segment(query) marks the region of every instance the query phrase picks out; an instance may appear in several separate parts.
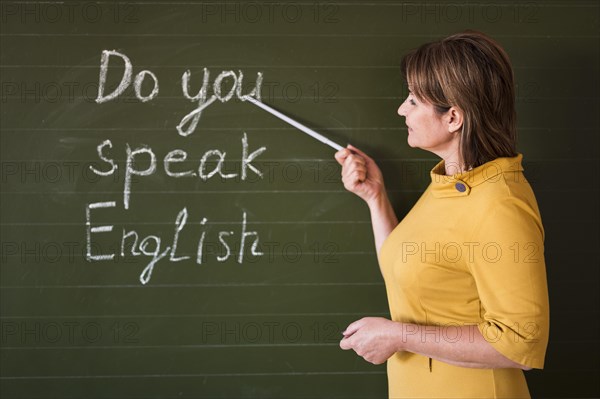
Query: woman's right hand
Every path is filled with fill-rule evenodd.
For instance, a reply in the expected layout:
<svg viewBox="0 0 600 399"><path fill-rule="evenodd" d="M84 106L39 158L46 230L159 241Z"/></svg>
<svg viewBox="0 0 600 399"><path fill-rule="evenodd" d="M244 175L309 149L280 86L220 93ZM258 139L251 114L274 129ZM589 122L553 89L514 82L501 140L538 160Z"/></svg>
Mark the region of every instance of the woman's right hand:
<svg viewBox="0 0 600 399"><path fill-rule="evenodd" d="M385 190L382 173L374 161L362 151L349 144L346 148L336 152L335 158L342 167L342 180L346 189L351 192L357 195L369 204L374 203L385 194Z"/></svg>

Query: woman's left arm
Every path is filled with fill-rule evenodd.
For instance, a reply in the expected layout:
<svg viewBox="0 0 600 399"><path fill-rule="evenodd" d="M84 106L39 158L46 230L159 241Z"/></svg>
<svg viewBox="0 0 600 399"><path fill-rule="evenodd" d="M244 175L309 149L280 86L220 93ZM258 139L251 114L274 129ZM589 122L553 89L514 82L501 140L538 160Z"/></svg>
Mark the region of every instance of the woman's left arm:
<svg viewBox="0 0 600 399"><path fill-rule="evenodd" d="M532 190L515 185L510 191L524 191L518 196L511 195L492 204L477 228L466 241L484 248L491 247L497 250L494 255L483 250L473 252L465 263L475 283L480 302L481 318L477 324L442 323L438 326L400 323L381 318L364 318L349 325L340 344L343 349L353 349L366 360L375 363L382 363L397 351L408 351L463 367L482 368L543 368L549 333L549 304L544 255L544 233Z"/></svg>
<svg viewBox="0 0 600 399"><path fill-rule="evenodd" d="M396 352L406 351L416 353L457 366L475 368L519 368L525 370L532 369L509 359L493 348L491 344L486 341L476 325L458 326L427 326L396 322L384 318L374 317L367 317L351 323L344 332L344 337L340 343L341 348L347 350L352 349L359 355L371 363L380 364L384 362Z"/></svg>

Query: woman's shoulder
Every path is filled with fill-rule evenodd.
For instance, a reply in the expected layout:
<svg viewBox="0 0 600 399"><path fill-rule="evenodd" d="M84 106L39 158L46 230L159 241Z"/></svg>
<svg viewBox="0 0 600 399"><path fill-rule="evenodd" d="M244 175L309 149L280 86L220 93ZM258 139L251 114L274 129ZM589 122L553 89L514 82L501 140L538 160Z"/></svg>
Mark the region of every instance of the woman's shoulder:
<svg viewBox="0 0 600 399"><path fill-rule="evenodd" d="M487 228L490 232L511 231L530 226L532 231L536 231L544 237L544 232L541 215L534 191L524 173L522 162L522 153L515 157L499 158L489 162L474 169L476 176L470 180L476 184L471 189L472 200L470 209L471 219L473 223L473 233L477 235Z"/></svg>

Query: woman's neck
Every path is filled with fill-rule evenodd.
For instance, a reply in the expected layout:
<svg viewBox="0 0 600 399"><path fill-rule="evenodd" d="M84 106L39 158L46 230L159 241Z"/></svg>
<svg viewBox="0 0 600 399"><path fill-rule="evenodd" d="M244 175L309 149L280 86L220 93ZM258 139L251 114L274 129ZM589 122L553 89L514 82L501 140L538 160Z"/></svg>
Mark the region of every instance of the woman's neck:
<svg viewBox="0 0 600 399"><path fill-rule="evenodd" d="M457 151L442 157L444 161L445 171L445 175L449 176L457 174L461 174L467 171Z"/></svg>

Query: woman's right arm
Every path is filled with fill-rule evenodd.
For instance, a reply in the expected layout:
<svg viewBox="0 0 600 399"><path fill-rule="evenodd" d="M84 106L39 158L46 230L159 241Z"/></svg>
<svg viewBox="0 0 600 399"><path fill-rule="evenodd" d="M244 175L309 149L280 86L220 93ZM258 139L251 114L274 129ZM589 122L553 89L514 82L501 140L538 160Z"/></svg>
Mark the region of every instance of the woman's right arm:
<svg viewBox="0 0 600 399"><path fill-rule="evenodd" d="M387 195L384 184L382 173L374 161L364 153L355 147L348 145L348 147L337 152L335 155L336 160L342 167L342 180L346 189L362 198L369 206L371 217L377 255L379 256L382 244L398 223L398 220Z"/></svg>

